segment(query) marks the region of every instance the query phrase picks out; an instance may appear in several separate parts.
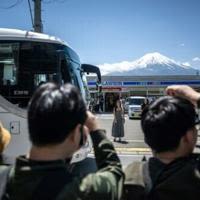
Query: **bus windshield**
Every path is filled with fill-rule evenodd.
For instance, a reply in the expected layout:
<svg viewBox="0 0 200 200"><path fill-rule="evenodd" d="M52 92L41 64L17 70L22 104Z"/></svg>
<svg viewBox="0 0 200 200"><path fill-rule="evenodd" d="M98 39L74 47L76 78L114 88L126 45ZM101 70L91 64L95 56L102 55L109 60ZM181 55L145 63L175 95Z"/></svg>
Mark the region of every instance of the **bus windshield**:
<svg viewBox="0 0 200 200"><path fill-rule="evenodd" d="M80 90L84 98L84 99L88 99L85 89L87 84L83 82L83 77L81 73L81 67L79 58L77 54L70 48L64 44L43 42L29 41L6 41L0 40L0 87L1 95L13 103L18 104L22 107L26 106L31 96L36 88L40 85L46 82L51 81L56 82L61 84L69 82L77 86Z"/></svg>

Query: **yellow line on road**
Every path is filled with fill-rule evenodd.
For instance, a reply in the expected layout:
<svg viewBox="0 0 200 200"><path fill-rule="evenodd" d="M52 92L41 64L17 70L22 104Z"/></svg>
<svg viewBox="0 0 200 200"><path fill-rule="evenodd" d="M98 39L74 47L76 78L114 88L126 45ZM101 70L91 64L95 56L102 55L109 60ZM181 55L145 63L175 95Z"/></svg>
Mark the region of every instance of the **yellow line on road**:
<svg viewBox="0 0 200 200"><path fill-rule="evenodd" d="M133 154L151 154L151 150L148 148L129 148L119 147L115 147L115 149L117 152L118 153ZM92 152L93 154L93 149Z"/></svg>
<svg viewBox="0 0 200 200"><path fill-rule="evenodd" d="M115 148L118 153L135 153L139 154L142 153L140 154L146 153L150 154L151 152L152 151L148 148L129 148L117 147Z"/></svg>

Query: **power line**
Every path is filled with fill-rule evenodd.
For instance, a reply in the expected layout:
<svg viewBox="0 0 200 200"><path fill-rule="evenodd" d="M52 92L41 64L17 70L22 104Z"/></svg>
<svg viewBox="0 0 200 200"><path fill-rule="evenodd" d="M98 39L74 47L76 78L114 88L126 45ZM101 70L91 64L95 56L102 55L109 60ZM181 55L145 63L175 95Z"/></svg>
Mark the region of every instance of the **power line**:
<svg viewBox="0 0 200 200"><path fill-rule="evenodd" d="M66 2L68 0L47 0L45 1L43 0L43 3L48 4L55 2L62 3Z"/></svg>
<svg viewBox="0 0 200 200"><path fill-rule="evenodd" d="M48 0L45 1L43 0L43 3L48 4L53 3L54 0L50 0L46 1Z"/></svg>
<svg viewBox="0 0 200 200"><path fill-rule="evenodd" d="M10 9L17 6L17 5L21 4L23 0L18 0L13 4L11 5L6 7L2 6L0 6L0 9Z"/></svg>
<svg viewBox="0 0 200 200"><path fill-rule="evenodd" d="M54 0L60 3L63 3L67 1L68 0Z"/></svg>
<svg viewBox="0 0 200 200"><path fill-rule="evenodd" d="M32 26L34 26L33 19L32 11L31 7L30 0L28 0L29 9L31 18Z"/></svg>

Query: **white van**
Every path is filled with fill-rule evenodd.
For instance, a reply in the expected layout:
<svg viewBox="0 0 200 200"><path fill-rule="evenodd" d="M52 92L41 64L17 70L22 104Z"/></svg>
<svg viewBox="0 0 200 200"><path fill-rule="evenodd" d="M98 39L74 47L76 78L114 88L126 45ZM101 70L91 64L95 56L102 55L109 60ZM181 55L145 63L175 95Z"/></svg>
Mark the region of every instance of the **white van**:
<svg viewBox="0 0 200 200"><path fill-rule="evenodd" d="M142 96L131 96L128 98L129 102L128 109L128 113L129 119L134 118L140 118L141 116L142 109L141 106L144 102L146 98Z"/></svg>

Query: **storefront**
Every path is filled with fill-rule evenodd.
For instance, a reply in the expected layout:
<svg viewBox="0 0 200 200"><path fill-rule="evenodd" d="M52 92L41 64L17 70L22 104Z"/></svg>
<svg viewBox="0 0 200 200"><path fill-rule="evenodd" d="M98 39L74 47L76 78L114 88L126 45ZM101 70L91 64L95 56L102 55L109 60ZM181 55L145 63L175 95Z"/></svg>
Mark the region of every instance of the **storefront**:
<svg viewBox="0 0 200 200"><path fill-rule="evenodd" d="M148 98L153 98L165 95L165 88L170 85L176 85L174 84L185 85L189 85L200 92L200 75L195 76L169 76L141 77L131 76L127 77L119 76L102 76L102 94L100 95L103 100L103 112L112 112L114 104L117 98L125 99L130 96L144 96ZM93 77L88 77L88 85L91 92L91 96L94 98L96 103L98 103L99 99L97 95L96 87L96 83Z"/></svg>

